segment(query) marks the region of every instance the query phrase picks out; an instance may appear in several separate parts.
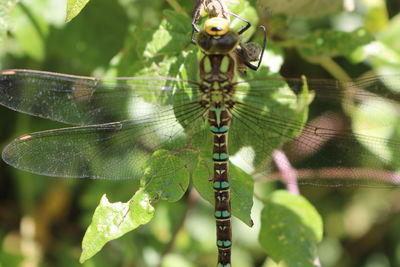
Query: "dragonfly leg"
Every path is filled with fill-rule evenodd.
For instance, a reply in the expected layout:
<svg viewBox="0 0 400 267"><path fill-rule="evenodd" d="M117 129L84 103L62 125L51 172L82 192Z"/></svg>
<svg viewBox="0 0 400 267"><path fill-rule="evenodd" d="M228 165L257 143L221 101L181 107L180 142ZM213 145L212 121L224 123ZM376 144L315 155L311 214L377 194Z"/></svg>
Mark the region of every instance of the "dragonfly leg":
<svg viewBox="0 0 400 267"><path fill-rule="evenodd" d="M198 1L196 6L194 16L193 14L192 25L192 29L191 42L194 44L196 44L195 37L194 38L195 34L196 33L200 32L200 30L197 25L197 22L200 16L201 11L201 7L202 1Z"/></svg>
<svg viewBox="0 0 400 267"><path fill-rule="evenodd" d="M243 18L238 15L235 14L228 11L224 11L228 14L240 20L241 20L246 23L246 25L242 27L242 29L237 33L240 35L242 34L251 27L251 23L247 20Z"/></svg>

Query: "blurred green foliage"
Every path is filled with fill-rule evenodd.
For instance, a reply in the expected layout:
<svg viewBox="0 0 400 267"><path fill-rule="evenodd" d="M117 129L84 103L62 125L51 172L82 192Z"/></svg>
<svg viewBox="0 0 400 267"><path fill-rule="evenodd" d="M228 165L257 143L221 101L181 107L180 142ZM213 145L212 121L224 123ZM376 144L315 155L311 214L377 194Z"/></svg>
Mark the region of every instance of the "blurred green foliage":
<svg viewBox="0 0 400 267"><path fill-rule="evenodd" d="M190 1L180 1L181 9L171 12L172 6L167 2L155 0L90 1L80 14L69 23L65 23L66 11L65 1L36 0L12 1L0 2L0 68L28 68L83 75L108 76L178 76L195 79L198 69L190 63L197 59L197 50L190 42L190 18L194 4ZM277 72L282 65L281 74L298 77L303 74L317 78L333 77L346 80L348 76L355 77L369 71L380 73L400 71L400 5L395 0L355 1L355 7L351 6L352 1L259 1L258 16L254 11L254 1L244 1L232 6L231 11L251 20L267 26L269 35L266 65ZM139 186L135 182L67 180L42 177L13 169L0 161L0 241L0 265L16 266L24 262L39 266L78 266L82 236L102 195L106 193L112 202L129 200ZM400 266L399 190L316 188L306 187L301 191L319 211L324 221L324 238L318 248L318 254L323 266ZM162 258L162 266L213 266L216 258L214 224L211 205L201 201L193 204L187 195L183 200L175 203L158 202L152 222L106 245L102 251L83 265L90 266L158 266ZM237 266L275 266L256 241L261 221L268 214L265 209L261 215L262 203L274 207L269 211L275 214L290 209L291 196L277 197L275 193L268 199L275 185L255 183L256 196L251 216L256 225L250 229L240 221L234 221L234 238L233 263ZM65 125L15 113L0 106L0 148L4 147L11 139L28 132L61 127ZM245 200L233 200L239 218L250 225L250 203ZM321 236L318 215L314 215L315 236L307 232L315 247ZM201 168L194 176L194 183L205 182ZM244 184L243 178L243 195L251 195L253 184ZM368 110L359 116L362 125L366 123ZM264 239L274 238L269 234L264 238L261 230L260 241L265 249ZM286 219L294 221L301 219L303 215ZM239 179L244 177L240 170L235 170ZM207 200L212 201L212 197L200 192ZM182 25L178 30L169 25ZM174 239L173 249L167 246ZM176 55L177 47L182 51ZM280 258L271 253L273 259ZM343 2L351 4L342 7ZM283 256L289 258L295 254Z"/></svg>
<svg viewBox="0 0 400 267"><path fill-rule="evenodd" d="M315 257L317 248L316 244L322 240L322 220L318 213L307 200L301 196L293 194L283 190L276 190L270 197L261 215L263 224L261 225L260 238L260 242L266 249L269 253L269 256L276 262L280 262L287 266L314 266ZM280 248L285 247L285 250Z"/></svg>

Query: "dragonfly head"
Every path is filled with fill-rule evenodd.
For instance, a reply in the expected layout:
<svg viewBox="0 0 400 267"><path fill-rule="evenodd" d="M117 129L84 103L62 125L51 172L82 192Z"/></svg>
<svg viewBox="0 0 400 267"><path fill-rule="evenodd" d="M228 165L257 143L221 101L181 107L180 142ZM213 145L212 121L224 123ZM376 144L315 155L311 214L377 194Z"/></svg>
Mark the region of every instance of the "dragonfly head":
<svg viewBox="0 0 400 267"><path fill-rule="evenodd" d="M239 40L239 35L230 29L230 24L229 20L222 18L217 17L213 17L206 20L204 29L198 34L197 39L197 43L202 50L207 54L226 54L231 52L238 46Z"/></svg>
<svg viewBox="0 0 400 267"><path fill-rule="evenodd" d="M205 22L205 26L204 29L207 34L211 36L221 36L226 34L230 29L230 23L227 19L218 17L214 17L209 19L208 18Z"/></svg>

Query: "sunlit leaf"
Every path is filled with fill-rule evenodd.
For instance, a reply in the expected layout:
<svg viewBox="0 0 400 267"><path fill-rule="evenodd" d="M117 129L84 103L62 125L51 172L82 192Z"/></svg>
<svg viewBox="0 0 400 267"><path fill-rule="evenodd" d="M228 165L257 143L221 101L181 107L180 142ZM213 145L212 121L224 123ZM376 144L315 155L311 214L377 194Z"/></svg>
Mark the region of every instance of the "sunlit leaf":
<svg viewBox="0 0 400 267"><path fill-rule="evenodd" d="M384 29L382 29L377 37L377 41L374 42L369 45L362 47L362 53L368 61L368 63L373 67L374 71L380 74L388 74L398 73L400 66L400 15L395 15L390 21ZM397 88L389 88L393 90L398 91L400 90Z"/></svg>
<svg viewBox="0 0 400 267"><path fill-rule="evenodd" d="M364 101L361 105L357 106L353 116L353 128L355 132L362 134L377 136L383 140L389 140L399 138L400 132L399 122L400 118L396 107L391 103L383 99L379 101L375 100ZM382 142L381 144L368 142L364 139L358 140L373 153L379 157L393 163L398 169L400 165L396 159L399 157L399 151L391 147L389 142ZM380 123L383 121L386 122L384 126ZM373 106L375 107L374 109L370 108Z"/></svg>
<svg viewBox="0 0 400 267"><path fill-rule="evenodd" d="M270 195L265 202L265 206L261 215L261 230L259 236L260 243L270 257L276 262L282 262L287 266L293 266L312 267L317 257L317 245L322 239L322 233L323 229L321 217L312 205L303 197L299 195L295 195L283 190L279 190Z"/></svg>
<svg viewBox="0 0 400 267"><path fill-rule="evenodd" d="M315 17L321 16L340 10L343 4L343 0L298 0L294 1L288 0L260 0L258 4L266 9L270 9L272 13L281 13L294 16Z"/></svg>
<svg viewBox="0 0 400 267"><path fill-rule="evenodd" d="M231 204L232 214L249 226L253 225L250 214L253 203L253 190L254 182L251 176L247 174L242 170L234 165L230 163L229 170L231 193ZM211 161L200 162L193 175L193 183L196 189L204 199L206 199L213 207L215 201L211 178L213 174L213 167Z"/></svg>
<svg viewBox="0 0 400 267"><path fill-rule="evenodd" d="M160 150L155 152L152 156L146 163L144 167L144 172L145 176L142 180L142 185L147 193L153 198L167 200L173 202L179 200L187 190L189 183L189 174L184 161L169 151L164 150Z"/></svg>
<svg viewBox="0 0 400 267"><path fill-rule="evenodd" d="M332 30L323 30L315 31L304 38L301 39L296 46L300 53L305 57L312 57L321 58L326 57L345 56L349 56L358 48L372 42L375 38L366 30L361 28L351 32L343 32Z"/></svg>
<svg viewBox="0 0 400 267"><path fill-rule="evenodd" d="M68 22L70 21L79 14L89 1L90 0L68 0L67 5L67 11L66 22Z"/></svg>
<svg viewBox="0 0 400 267"><path fill-rule="evenodd" d="M149 222L153 216L154 212L154 209L151 205L149 195L143 191L137 191L130 201L124 203L120 202L114 203L110 203L104 194L99 205L96 209L91 223L86 232L82 242L82 248L83 250L79 261L82 263L92 257L98 252L99 252L106 243L120 237L126 233L135 229L141 225Z"/></svg>
<svg viewBox="0 0 400 267"><path fill-rule="evenodd" d="M17 4L17 0L8 0L0 2L0 44L1 44L9 26L9 19L10 21L9 14L10 10Z"/></svg>

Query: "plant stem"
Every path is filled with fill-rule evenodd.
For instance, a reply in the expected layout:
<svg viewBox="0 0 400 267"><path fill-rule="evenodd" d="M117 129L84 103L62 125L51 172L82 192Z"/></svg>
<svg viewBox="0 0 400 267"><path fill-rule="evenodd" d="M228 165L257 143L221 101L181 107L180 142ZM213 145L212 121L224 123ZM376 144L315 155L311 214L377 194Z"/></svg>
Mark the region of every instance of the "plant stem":
<svg viewBox="0 0 400 267"><path fill-rule="evenodd" d="M342 82L351 82L352 78L346 73L342 67L329 57L324 57L318 61L322 67L326 70L334 77L340 81L340 88L343 92L342 107L345 113L351 117L354 109L354 92L359 89L354 87L352 83L347 84Z"/></svg>
<svg viewBox="0 0 400 267"><path fill-rule="evenodd" d="M328 57L324 57L319 60L318 61L319 64L326 70L335 78L342 81L348 81L352 80L350 76L344 71L342 67L335 62L332 58Z"/></svg>
<svg viewBox="0 0 400 267"><path fill-rule="evenodd" d="M189 16L188 15L185 10L184 10L176 0L166 0L173 9L179 13L184 14L185 16Z"/></svg>
<svg viewBox="0 0 400 267"><path fill-rule="evenodd" d="M300 193L299 189L297 185L297 175L296 171L291 165L288 159L285 154L282 150L275 150L272 155L272 159L273 158L275 163L278 168L283 181L286 185L287 190L292 193L296 195L299 195Z"/></svg>

